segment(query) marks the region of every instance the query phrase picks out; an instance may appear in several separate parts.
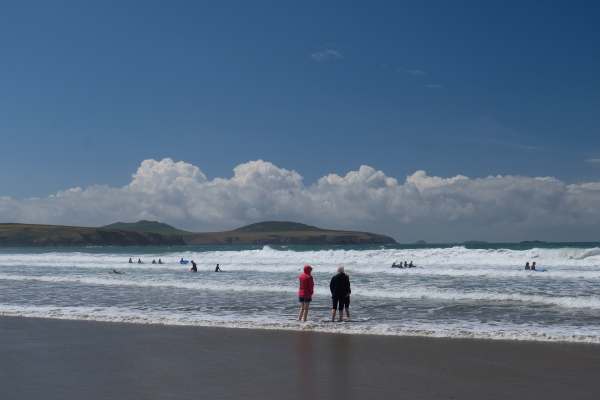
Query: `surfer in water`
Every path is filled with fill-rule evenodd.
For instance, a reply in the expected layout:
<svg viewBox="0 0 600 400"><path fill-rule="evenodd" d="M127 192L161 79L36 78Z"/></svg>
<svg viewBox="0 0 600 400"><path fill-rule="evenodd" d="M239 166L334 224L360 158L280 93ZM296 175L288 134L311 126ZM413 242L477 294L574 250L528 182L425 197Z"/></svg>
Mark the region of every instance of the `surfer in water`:
<svg viewBox="0 0 600 400"><path fill-rule="evenodd" d="M531 265L531 270L534 271L536 270L536 262L533 262Z"/></svg>
<svg viewBox="0 0 600 400"><path fill-rule="evenodd" d="M192 267L190 269L191 272L197 272L197 264L193 261L195 260L191 260Z"/></svg>
<svg viewBox="0 0 600 400"><path fill-rule="evenodd" d="M413 268L416 266L412 263L414 262L412 261L408 264L408 268Z"/></svg>
<svg viewBox="0 0 600 400"><path fill-rule="evenodd" d="M215 272L222 272L222 269L221 271L220 266L218 263L215 268Z"/></svg>
<svg viewBox="0 0 600 400"><path fill-rule="evenodd" d="M161 259L160 257L158 260L158 264L163 264L162 260Z"/></svg>
<svg viewBox="0 0 600 400"><path fill-rule="evenodd" d="M117 269L112 269L112 271L111 272L115 274L121 274L123 273L116 270Z"/></svg>
<svg viewBox="0 0 600 400"><path fill-rule="evenodd" d="M138 258L137 264L138 263L139 264L143 264L143 263L141 259L142 258Z"/></svg>
<svg viewBox="0 0 600 400"><path fill-rule="evenodd" d="M152 261L152 264L156 264L156 260L154 258Z"/></svg>
<svg viewBox="0 0 600 400"><path fill-rule="evenodd" d="M530 266L529 262L526 262L525 266L525 270L530 270Z"/></svg>

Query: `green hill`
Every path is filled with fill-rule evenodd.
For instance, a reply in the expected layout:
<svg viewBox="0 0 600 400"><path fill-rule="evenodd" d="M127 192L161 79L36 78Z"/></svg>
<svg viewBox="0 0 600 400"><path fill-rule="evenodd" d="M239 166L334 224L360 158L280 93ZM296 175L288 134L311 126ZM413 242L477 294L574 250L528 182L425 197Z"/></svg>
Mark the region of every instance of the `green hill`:
<svg viewBox="0 0 600 400"><path fill-rule="evenodd" d="M132 223L118 222L101 227L101 229L110 230L114 230L135 232L152 233L174 235L180 235L189 234L190 232L177 229L167 224L156 221L142 220Z"/></svg>
<svg viewBox="0 0 600 400"><path fill-rule="evenodd" d="M120 230L114 230L103 228L50 225L24 224L7 223L0 225L0 246L85 246L92 245L96 246L113 245L125 246L130 245L184 245L185 243L181 235L168 235L157 233Z"/></svg>
<svg viewBox="0 0 600 400"><path fill-rule="evenodd" d="M295 222L283 221L266 221L247 225L236 229L233 231L240 232L271 232L294 231L321 231L322 229L312 226L300 223Z"/></svg>
<svg viewBox="0 0 600 400"><path fill-rule="evenodd" d="M51 225L21 224L10 223L0 224L0 246L57 246L116 245L225 245L232 244L245 245L290 244L329 245L348 244L393 244L395 240L387 236L365 232L345 231L324 229L295 222L277 221L260 222L229 231L219 232L193 233L177 229L169 225L154 221L139 221L135 223L118 222L98 228Z"/></svg>
<svg viewBox="0 0 600 400"><path fill-rule="evenodd" d="M248 225L230 231L205 233L194 233L184 238L188 244L194 244L277 244L334 245L345 244L389 244L396 243L394 239L387 236L365 232L348 231L324 229L300 223L287 221L266 221Z"/></svg>

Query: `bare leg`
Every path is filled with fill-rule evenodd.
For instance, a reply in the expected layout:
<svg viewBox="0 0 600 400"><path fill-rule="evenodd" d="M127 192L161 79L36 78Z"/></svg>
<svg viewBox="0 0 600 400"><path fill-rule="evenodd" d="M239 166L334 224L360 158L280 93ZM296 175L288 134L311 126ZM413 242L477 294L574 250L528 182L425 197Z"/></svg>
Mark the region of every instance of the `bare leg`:
<svg viewBox="0 0 600 400"><path fill-rule="evenodd" d="M301 321L303 317L305 305L305 303L300 303L300 308L298 317L298 321Z"/></svg>
<svg viewBox="0 0 600 400"><path fill-rule="evenodd" d="M304 303L304 314L303 321L306 322L309 308L309 303Z"/></svg>
<svg viewBox="0 0 600 400"><path fill-rule="evenodd" d="M346 307L345 309L347 320L350 320L349 308Z"/></svg>
<svg viewBox="0 0 600 400"><path fill-rule="evenodd" d="M331 318L332 322L335 321L336 311L337 311L336 308L333 308L332 311L332 316Z"/></svg>
<svg viewBox="0 0 600 400"><path fill-rule="evenodd" d="M343 321L343 309L341 310L339 310L339 317L338 321L341 322Z"/></svg>

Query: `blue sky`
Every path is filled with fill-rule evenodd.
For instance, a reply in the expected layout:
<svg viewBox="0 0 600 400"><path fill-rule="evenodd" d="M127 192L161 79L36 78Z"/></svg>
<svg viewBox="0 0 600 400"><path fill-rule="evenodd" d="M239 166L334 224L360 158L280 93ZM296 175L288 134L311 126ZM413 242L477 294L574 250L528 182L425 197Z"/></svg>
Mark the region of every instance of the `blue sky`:
<svg viewBox="0 0 600 400"><path fill-rule="evenodd" d="M584 160L600 157L600 30L596 29L600 14L597 2L566 2L542 5L538 2L397 2L370 2L350 7L347 2L209 2L94 2L5 2L0 17L0 132L3 150L0 159L0 194L17 197L40 196L70 187L95 184L124 185L143 159L169 157L199 165L208 176L229 176L235 164L260 158L300 172L308 183L329 172L344 173L365 163L400 178L420 168L438 176L508 174L555 176L570 182L600 178L600 166Z"/></svg>
<svg viewBox="0 0 600 400"><path fill-rule="evenodd" d="M596 2L480 2L476 1L370 2L351 6L346 2L116 2L4 2L0 16L0 221L101 225L120 220L157 219L190 229L225 229L264 219L292 219L324 226L373 230L394 235L398 240L516 239L597 240L600 226L600 49L600 5Z"/></svg>

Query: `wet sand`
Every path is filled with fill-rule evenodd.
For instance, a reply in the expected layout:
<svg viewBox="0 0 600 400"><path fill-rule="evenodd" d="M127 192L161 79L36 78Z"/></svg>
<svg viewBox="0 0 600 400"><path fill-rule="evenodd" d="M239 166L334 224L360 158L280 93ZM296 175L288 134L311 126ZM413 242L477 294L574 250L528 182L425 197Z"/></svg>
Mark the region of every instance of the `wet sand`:
<svg viewBox="0 0 600 400"><path fill-rule="evenodd" d="M415 338L326 334L322 333L141 325L3 317L0 321L0 385L3 399L264 399L412 399L600 399L600 345Z"/></svg>

